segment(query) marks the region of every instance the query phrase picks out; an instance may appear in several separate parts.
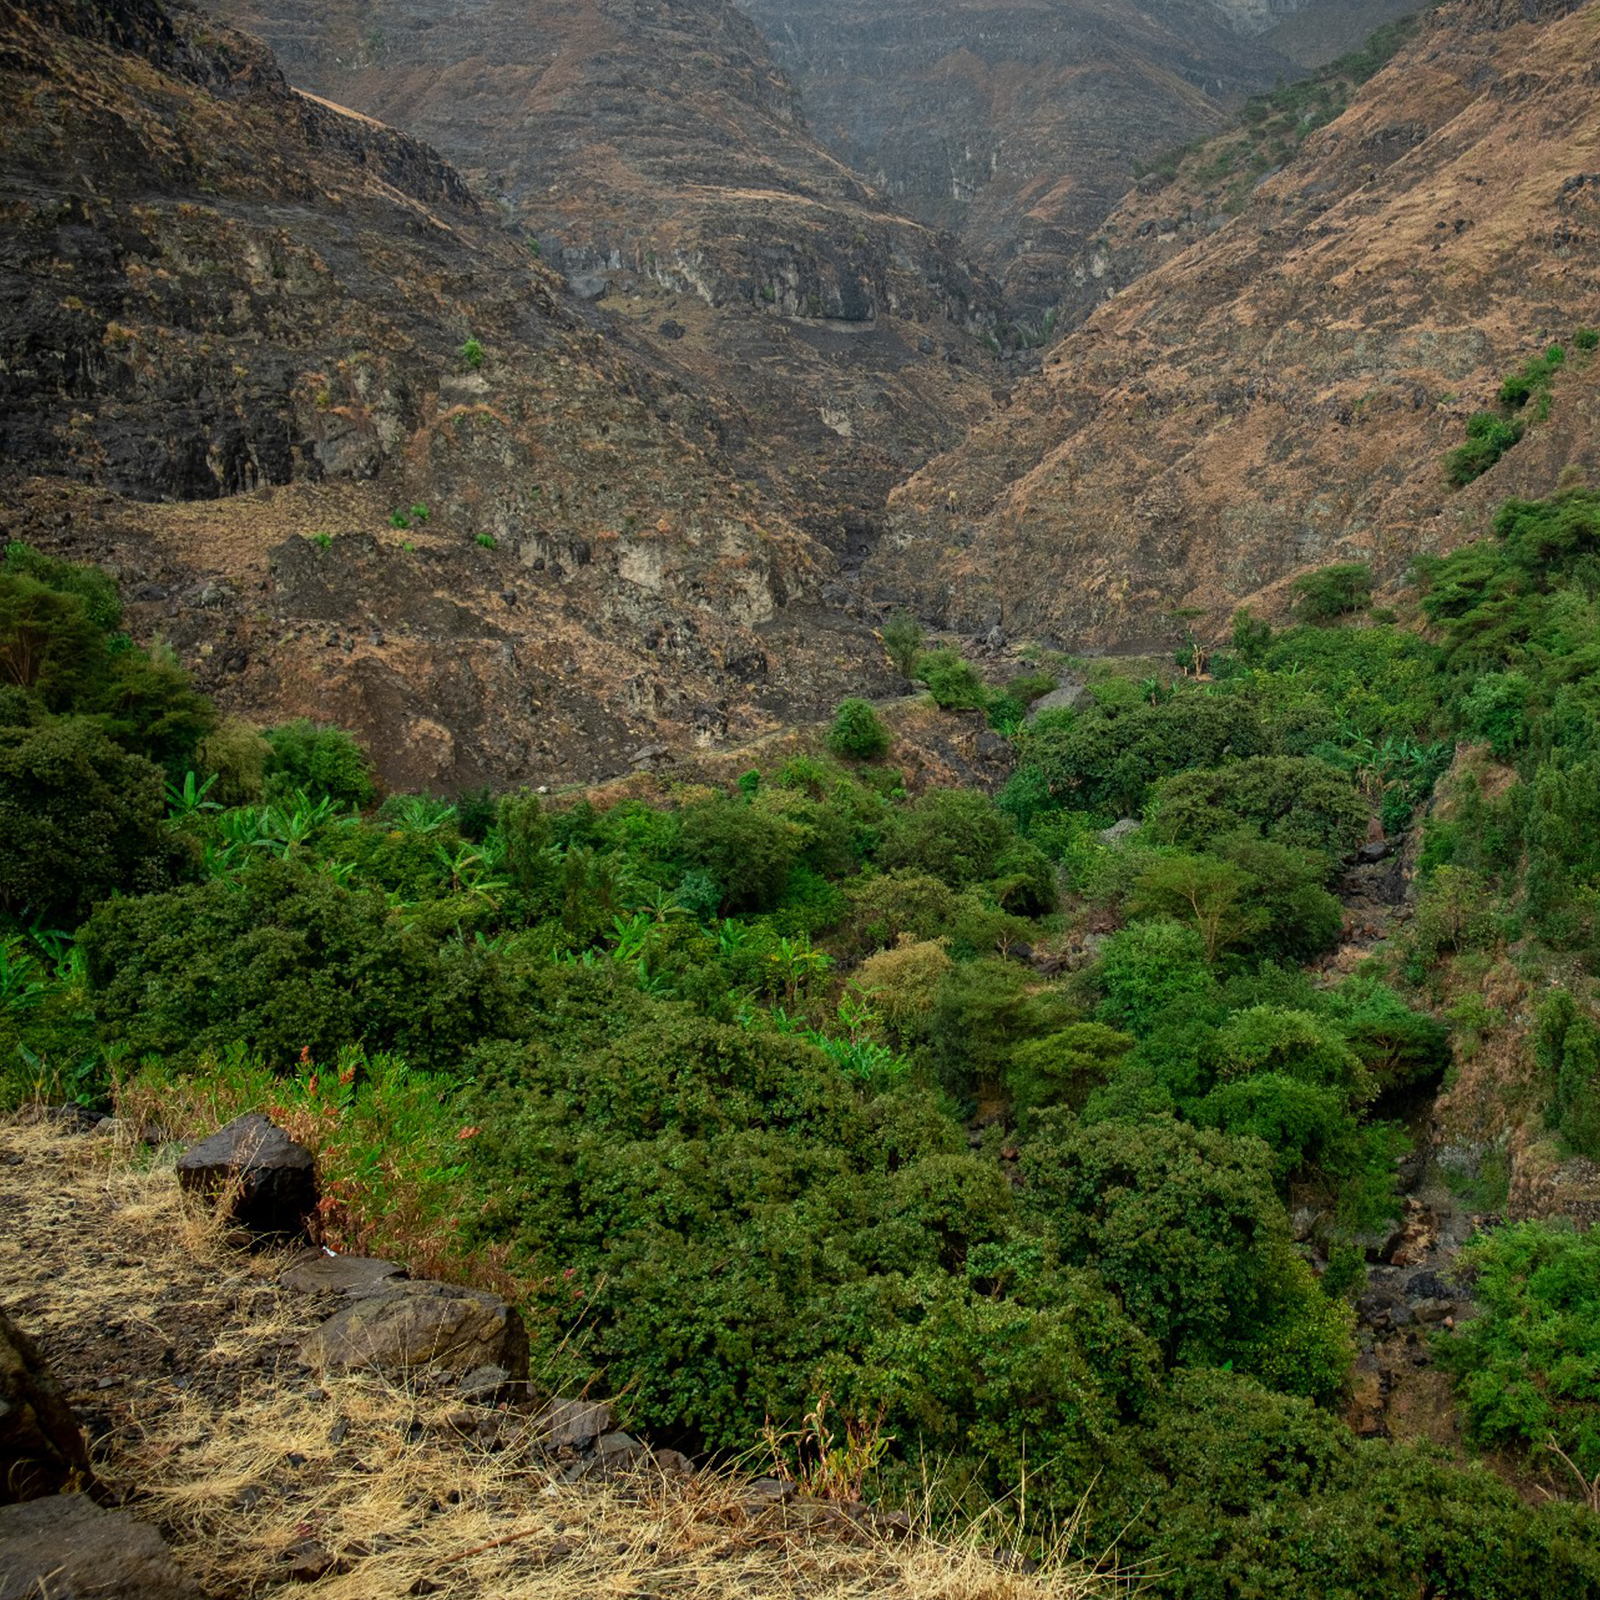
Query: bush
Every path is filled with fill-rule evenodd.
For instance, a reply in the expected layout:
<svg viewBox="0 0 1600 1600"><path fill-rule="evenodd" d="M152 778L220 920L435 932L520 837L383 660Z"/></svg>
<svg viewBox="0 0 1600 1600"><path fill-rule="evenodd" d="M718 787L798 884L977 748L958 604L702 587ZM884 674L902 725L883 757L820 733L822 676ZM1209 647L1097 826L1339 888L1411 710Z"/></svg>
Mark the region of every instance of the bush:
<svg viewBox="0 0 1600 1600"><path fill-rule="evenodd" d="M944 710L968 710L984 708L987 702L987 691L974 667L951 648L920 652L915 659L914 675L926 684L936 703Z"/></svg>
<svg viewBox="0 0 1600 1600"><path fill-rule="evenodd" d="M1272 642L1273 630L1267 622L1255 618L1246 607L1235 612L1232 622L1232 644L1239 661L1250 667L1262 666Z"/></svg>
<svg viewBox="0 0 1600 1600"><path fill-rule="evenodd" d="M264 789L269 800L300 792L315 800L326 799L340 805L363 807L371 803L375 793L369 759L352 734L335 726L320 726L305 718L266 730L264 735L270 751L264 766Z"/></svg>
<svg viewBox="0 0 1600 1600"><path fill-rule="evenodd" d="M895 612L885 621L881 633L884 648L895 668L906 678L912 678L924 638L923 629L914 617L904 612Z"/></svg>
<svg viewBox="0 0 1600 1600"><path fill-rule="evenodd" d="M1162 1010L1182 999L1211 994L1216 982L1207 964L1203 940L1194 928L1174 922L1137 923L1106 939L1093 974L1104 996L1096 1014L1100 1020L1138 1035L1146 1033Z"/></svg>
<svg viewBox="0 0 1600 1600"><path fill-rule="evenodd" d="M1255 1138L1239 1139L1165 1119L1077 1126L1062 1112L1041 1113L1039 1133L1021 1151L1025 1204L1056 1238L1065 1263L1094 1266L1131 1316L1161 1347L1167 1361L1199 1366L1233 1361L1241 1367L1315 1320L1314 1308L1321 1292L1296 1270L1286 1217L1273 1189L1267 1151ZM1353 1356L1348 1338L1319 1350L1315 1371L1299 1375L1301 1390L1317 1396L1338 1388Z"/></svg>
<svg viewBox="0 0 1600 1600"><path fill-rule="evenodd" d="M864 761L877 760L887 753L891 742L889 734L870 702L859 698L848 698L840 704L826 740L829 750L842 757Z"/></svg>
<svg viewBox="0 0 1600 1600"><path fill-rule="evenodd" d="M1520 441L1523 430L1521 423L1514 423L1489 412L1473 414L1466 426L1467 442L1453 450L1446 456L1446 471L1450 482L1457 487L1465 486L1488 471L1504 453Z"/></svg>
<svg viewBox="0 0 1600 1600"><path fill-rule="evenodd" d="M1298 598L1296 614L1300 622L1315 623L1333 620L1363 610L1370 604L1373 582L1370 567L1365 563L1340 563L1297 577L1290 586Z"/></svg>
<svg viewBox="0 0 1600 1600"><path fill-rule="evenodd" d="M1187 689L1155 706L1141 702L1111 713L1103 709L1062 722L1041 720L1027 735L1018 774L1038 774L1055 804L1117 815L1135 814L1145 803L1151 786L1166 776L1192 768L1214 768L1226 759L1266 755L1273 743L1257 712L1238 698Z"/></svg>
<svg viewBox="0 0 1600 1600"><path fill-rule="evenodd" d="M1534 1221L1501 1228L1469 1244L1461 1253L1461 1266L1472 1273L1477 1315L1434 1343L1436 1359L1455 1376L1471 1436L1484 1445L1512 1444L1542 1452L1552 1440L1588 1479L1600 1478L1600 1232L1577 1233L1567 1224Z"/></svg>
<svg viewBox="0 0 1600 1600"><path fill-rule="evenodd" d="M740 801L720 797L714 801L687 808L680 814L682 856L690 867L704 870L721 886L724 913L771 910L777 903L807 840L799 824Z"/></svg>
<svg viewBox="0 0 1600 1600"><path fill-rule="evenodd" d="M877 863L886 870L900 869L934 876L954 889L990 879L999 869L1004 854L1014 843L1014 833L1008 818L980 791L937 789L928 791L914 803L890 814L877 855Z"/></svg>
<svg viewBox="0 0 1600 1600"><path fill-rule="evenodd" d="M28 916L47 928L74 929L96 902L118 892L136 892L164 888L183 861L184 852L166 830L163 774L152 763L117 746L91 720L70 718L30 727L0 727L0 912Z"/></svg>
<svg viewBox="0 0 1600 1600"><path fill-rule="evenodd" d="M1536 1058L1549 1096L1549 1120L1576 1153L1600 1160L1600 1024L1579 1009L1568 990L1556 990L1539 1007L1535 1037Z"/></svg>
<svg viewBox="0 0 1600 1600"><path fill-rule="evenodd" d="M1191 846L1205 846L1245 828L1274 843L1321 854L1328 876L1366 840L1368 811L1347 775L1313 757L1268 756L1234 760L1225 766L1181 773L1162 781L1154 796L1152 831L1159 840Z"/></svg>
<svg viewBox="0 0 1600 1600"><path fill-rule="evenodd" d="M483 365L485 357L484 346L474 337L468 337L459 348L458 354L464 366L470 370L477 370Z"/></svg>
<svg viewBox="0 0 1600 1600"><path fill-rule="evenodd" d="M348 1045L400 1051L420 1067L454 1069L470 1043L493 1032L498 995L493 958L475 946L450 943L436 950L423 936L405 933L380 892L346 890L316 871L262 857L235 881L221 880L99 906L81 934L103 1036L134 1055L163 1054L192 1069L237 1041L278 1068L288 1068L305 1051L326 1060Z"/></svg>

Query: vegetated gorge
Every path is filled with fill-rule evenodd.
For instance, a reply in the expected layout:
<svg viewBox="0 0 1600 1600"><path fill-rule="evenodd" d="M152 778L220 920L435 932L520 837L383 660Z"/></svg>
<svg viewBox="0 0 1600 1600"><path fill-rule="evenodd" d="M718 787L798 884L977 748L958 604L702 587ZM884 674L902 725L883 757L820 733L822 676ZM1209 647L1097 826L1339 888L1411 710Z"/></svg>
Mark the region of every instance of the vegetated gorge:
<svg viewBox="0 0 1600 1600"><path fill-rule="evenodd" d="M0 0L0 1113L109 1112L162 1148L261 1109L316 1155L319 1242L496 1291L526 1323L536 1395L601 1395L640 1440L711 1473L759 1452L784 1497L845 1506L853 1538L983 1525L1004 1548L959 1589L906 1579L849 1593L1487 1600L1600 1596L1600 614L1600 0L1454 0L1413 18L1365 5L752 5L331 5ZM486 1593L460 1564L391 1588L378 1536L280 1573L349 1596ZM192 1497L145 1510L217 1595L263 1591ZM283 1539L333 1538L268 1464L218 1492L248 1512L281 1494ZM686 1562L633 1589L562 1587L559 1544L525 1593L711 1594ZM44 1281L0 1288L19 1325L51 1310ZM92 1442L114 1480L120 1423Z"/></svg>

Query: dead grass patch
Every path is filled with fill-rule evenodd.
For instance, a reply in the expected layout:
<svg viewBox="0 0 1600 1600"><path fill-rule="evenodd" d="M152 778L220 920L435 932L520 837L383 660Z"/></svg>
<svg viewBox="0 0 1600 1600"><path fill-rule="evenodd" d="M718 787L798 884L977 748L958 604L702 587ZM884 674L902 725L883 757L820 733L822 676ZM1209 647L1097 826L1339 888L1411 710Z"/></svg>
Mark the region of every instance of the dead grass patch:
<svg viewBox="0 0 1600 1600"><path fill-rule="evenodd" d="M502 1408L465 1406L438 1373L310 1375L294 1361L295 1346L320 1314L316 1301L278 1288L284 1253L248 1254L229 1247L226 1228L178 1192L170 1152L152 1153L124 1136L68 1135L46 1121L0 1123L0 1270L10 1308L37 1337L90 1429L98 1473L168 1537L178 1562L215 1597L259 1595L308 1559L330 1563L314 1590L329 1600L379 1600L421 1594L473 1600L764 1600L781 1596L845 1600L1088 1600L1130 1587L1064 1554L1038 1568L1007 1550L999 1519L941 1533L925 1511L912 1532L893 1539L864 1531L836 1506L761 1495L747 1472L668 1473L651 1465L611 1481L579 1476L582 1463L546 1456L526 1415Z"/></svg>

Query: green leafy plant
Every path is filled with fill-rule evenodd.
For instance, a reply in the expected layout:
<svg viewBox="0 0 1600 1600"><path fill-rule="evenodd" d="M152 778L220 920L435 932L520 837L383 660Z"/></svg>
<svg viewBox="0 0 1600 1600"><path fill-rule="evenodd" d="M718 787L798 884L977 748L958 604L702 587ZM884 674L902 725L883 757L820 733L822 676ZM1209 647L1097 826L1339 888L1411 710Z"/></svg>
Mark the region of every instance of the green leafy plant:
<svg viewBox="0 0 1600 1600"><path fill-rule="evenodd" d="M834 754L854 760L869 761L877 760L887 753L891 742L889 733L869 701L858 698L850 698L841 702L826 738L827 746Z"/></svg>
<svg viewBox="0 0 1600 1600"><path fill-rule="evenodd" d="M485 356L484 347L478 339L469 336L459 348L458 354L464 366L470 370L478 370L484 364Z"/></svg>

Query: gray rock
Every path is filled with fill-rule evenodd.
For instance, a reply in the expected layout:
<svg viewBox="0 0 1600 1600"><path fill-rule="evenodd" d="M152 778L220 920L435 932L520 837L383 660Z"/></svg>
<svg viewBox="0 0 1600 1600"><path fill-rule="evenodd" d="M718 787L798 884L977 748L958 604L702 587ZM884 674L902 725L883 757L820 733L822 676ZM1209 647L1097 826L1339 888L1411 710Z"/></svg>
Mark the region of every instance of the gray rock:
<svg viewBox="0 0 1600 1600"><path fill-rule="evenodd" d="M1033 720L1043 711L1066 710L1077 710L1089 700L1087 685L1081 680L1067 676L1058 679L1058 686L1032 703L1028 713L1029 721Z"/></svg>
<svg viewBox="0 0 1600 1600"><path fill-rule="evenodd" d="M552 1448L584 1449L612 1430L613 1416L610 1406L605 1403L556 1398L543 1408L535 1419L535 1424L547 1444Z"/></svg>
<svg viewBox="0 0 1600 1600"><path fill-rule="evenodd" d="M483 1404L494 1404L526 1386L513 1380L505 1368L496 1364L486 1364L469 1370L457 1383L457 1393L462 1399Z"/></svg>
<svg viewBox="0 0 1600 1600"><path fill-rule="evenodd" d="M1141 824L1138 819L1124 817L1120 819L1097 835L1101 843L1114 847L1120 845L1129 837L1139 831Z"/></svg>
<svg viewBox="0 0 1600 1600"><path fill-rule="evenodd" d="M608 291L608 282L604 274L593 273L572 275L568 279L568 285L574 295L583 300L594 301L601 299Z"/></svg>
<svg viewBox="0 0 1600 1600"><path fill-rule="evenodd" d="M1368 841L1360 846L1357 852L1357 859L1364 863L1375 863L1384 860L1393 850L1392 842L1385 840Z"/></svg>
<svg viewBox="0 0 1600 1600"><path fill-rule="evenodd" d="M352 1297L352 1303L314 1331L300 1344L300 1363L315 1370L360 1368L399 1369L434 1366L461 1374L486 1365L501 1366L514 1380L527 1377L529 1341L519 1314L493 1293L422 1280L382 1284L378 1289Z"/></svg>
<svg viewBox="0 0 1600 1600"><path fill-rule="evenodd" d="M94 1482L84 1435L62 1391L35 1344L0 1310L0 1504L59 1494L65 1488L89 1487Z"/></svg>
<svg viewBox="0 0 1600 1600"><path fill-rule="evenodd" d="M315 1211L318 1199L312 1154L260 1113L248 1113L186 1151L177 1162L178 1181L183 1189L227 1205L231 1219L259 1235L292 1236L304 1233L306 1218Z"/></svg>
<svg viewBox="0 0 1600 1600"><path fill-rule="evenodd" d="M594 1453L598 1461L607 1469L620 1470L635 1463L640 1457L647 1453L642 1445L625 1431L614 1431L602 1435L595 1444Z"/></svg>
<svg viewBox="0 0 1600 1600"><path fill-rule="evenodd" d="M106 1600L200 1600L200 1590L178 1570L157 1531L123 1512L104 1510L83 1494L65 1494L0 1508L0 1600Z"/></svg>
<svg viewBox="0 0 1600 1600"><path fill-rule="evenodd" d="M286 1268L279 1281L284 1287L298 1292L315 1293L362 1293L407 1277L406 1268L383 1259L323 1254L321 1251L300 1256Z"/></svg>
<svg viewBox="0 0 1600 1600"><path fill-rule="evenodd" d="M1417 1321L1424 1323L1438 1323L1454 1315L1457 1309L1456 1302L1442 1298L1425 1298L1417 1301L1411 1306L1411 1311Z"/></svg>

